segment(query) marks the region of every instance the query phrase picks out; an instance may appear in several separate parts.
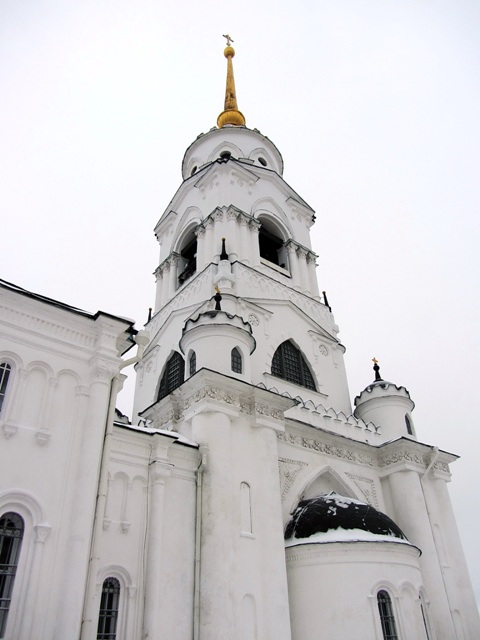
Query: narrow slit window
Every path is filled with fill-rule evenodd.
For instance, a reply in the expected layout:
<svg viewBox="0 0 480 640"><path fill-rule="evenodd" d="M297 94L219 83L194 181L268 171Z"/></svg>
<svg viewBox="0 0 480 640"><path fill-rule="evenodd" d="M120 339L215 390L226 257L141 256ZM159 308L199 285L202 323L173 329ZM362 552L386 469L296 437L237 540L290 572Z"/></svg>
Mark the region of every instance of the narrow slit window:
<svg viewBox="0 0 480 640"><path fill-rule="evenodd" d="M18 564L24 531L24 523L22 517L15 513L10 512L2 515L0 519L0 638L4 638L7 621Z"/></svg>
<svg viewBox="0 0 480 640"><path fill-rule="evenodd" d="M192 350L189 361L189 370L190 376L191 376L196 373L196 352Z"/></svg>
<svg viewBox="0 0 480 640"><path fill-rule="evenodd" d="M9 380L11 373L11 365L6 362L1 362L0 365L0 412L1 412L6 394Z"/></svg>
<svg viewBox="0 0 480 640"><path fill-rule="evenodd" d="M117 578L109 577L103 582L97 633L97 640L116 640L117 634L117 627L119 608L120 584Z"/></svg>
<svg viewBox="0 0 480 640"><path fill-rule="evenodd" d="M411 422L408 415L406 413L405 415L405 420L407 431L407 432L409 435L413 435L413 431Z"/></svg>
<svg viewBox="0 0 480 640"><path fill-rule="evenodd" d="M398 637L391 599L389 594L384 590L380 590L377 595L377 600L380 618L384 640L398 640Z"/></svg>
<svg viewBox="0 0 480 640"><path fill-rule="evenodd" d="M242 363L242 357L240 352L237 348L233 348L231 354L231 368L233 372L241 374L243 370Z"/></svg>

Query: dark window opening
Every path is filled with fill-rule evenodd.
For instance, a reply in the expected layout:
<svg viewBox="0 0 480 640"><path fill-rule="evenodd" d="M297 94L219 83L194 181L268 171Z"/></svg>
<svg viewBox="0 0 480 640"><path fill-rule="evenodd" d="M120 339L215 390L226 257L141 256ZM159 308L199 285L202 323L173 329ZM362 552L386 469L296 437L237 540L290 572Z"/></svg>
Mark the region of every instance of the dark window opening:
<svg viewBox="0 0 480 640"><path fill-rule="evenodd" d="M192 168L191 173L190 175L192 176L196 173L197 169L197 166L196 165Z"/></svg>
<svg viewBox="0 0 480 640"><path fill-rule="evenodd" d="M242 374L242 358L241 354L237 348L233 348L231 352L231 368L233 372Z"/></svg>
<svg viewBox="0 0 480 640"><path fill-rule="evenodd" d="M377 593L377 600L382 629L384 640L398 640L398 638L390 595L386 591L382 590Z"/></svg>
<svg viewBox="0 0 480 640"><path fill-rule="evenodd" d="M180 273L178 279L180 285L182 284L195 273L196 269L197 241L196 239L191 242L181 251L180 256L181 254Z"/></svg>
<svg viewBox="0 0 480 640"><path fill-rule="evenodd" d="M229 160L231 157L231 152L227 150L220 152L220 158L224 160Z"/></svg>
<svg viewBox="0 0 480 640"><path fill-rule="evenodd" d="M3 361L0 365L0 410L1 412L6 393L9 379L11 371L11 365Z"/></svg>
<svg viewBox="0 0 480 640"><path fill-rule="evenodd" d="M189 371L191 377L196 371L196 352L192 350L189 361Z"/></svg>
<svg viewBox="0 0 480 640"><path fill-rule="evenodd" d="M290 341L286 341L277 348L272 360L272 375L286 380L312 390L316 391L315 382L308 366L301 352Z"/></svg>
<svg viewBox="0 0 480 640"><path fill-rule="evenodd" d="M160 385L158 397L159 401L171 393L175 389L181 385L184 381L185 364L181 355L176 351L170 358L167 363L165 369Z"/></svg>
<svg viewBox="0 0 480 640"><path fill-rule="evenodd" d="M116 634L119 608L120 586L119 581L115 578L110 577L105 580L102 587L102 591L97 632L97 640L116 640Z"/></svg>
<svg viewBox="0 0 480 640"><path fill-rule="evenodd" d="M413 431L411 423L409 418L407 414L405 416L405 420L407 431L407 432L409 435L413 435Z"/></svg>
<svg viewBox="0 0 480 640"><path fill-rule="evenodd" d="M285 268L285 261L281 259L280 253L284 246L283 240L266 229L263 223L259 231L259 243L260 257L274 264Z"/></svg>
<svg viewBox="0 0 480 640"><path fill-rule="evenodd" d="M263 157L259 157L258 160L261 165L265 167L267 166L267 162L266 161Z"/></svg>
<svg viewBox="0 0 480 640"><path fill-rule="evenodd" d="M4 514L0 519L0 638L4 638L6 626L17 568L24 531L24 523L22 518L16 513L9 512Z"/></svg>

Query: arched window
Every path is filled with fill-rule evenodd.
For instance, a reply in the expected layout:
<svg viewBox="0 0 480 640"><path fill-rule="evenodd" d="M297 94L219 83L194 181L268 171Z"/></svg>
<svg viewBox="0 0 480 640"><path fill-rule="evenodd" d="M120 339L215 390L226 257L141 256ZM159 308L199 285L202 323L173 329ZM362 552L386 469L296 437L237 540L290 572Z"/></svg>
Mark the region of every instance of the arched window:
<svg viewBox="0 0 480 640"><path fill-rule="evenodd" d="M158 400L160 400L169 394L184 382L185 363L182 357L178 352L174 352L174 353L167 362L163 376L161 380L158 397Z"/></svg>
<svg viewBox="0 0 480 640"><path fill-rule="evenodd" d="M313 390L316 390L315 382L308 366L301 352L289 341L284 341L277 349L272 360L272 375Z"/></svg>
<svg viewBox="0 0 480 640"><path fill-rule="evenodd" d="M196 371L196 352L192 351L190 356L189 363L189 371L191 377Z"/></svg>
<svg viewBox="0 0 480 640"><path fill-rule="evenodd" d="M103 581L98 624L97 633L97 640L115 640L119 608L120 586L118 579L110 577Z"/></svg>
<svg viewBox="0 0 480 640"><path fill-rule="evenodd" d="M6 362L1 362L0 365L0 412L1 412L6 393L9 379L11 372L11 365Z"/></svg>
<svg viewBox="0 0 480 640"><path fill-rule="evenodd" d="M262 220L261 226L259 230L259 250L261 258L284 269L288 269L287 260L287 256L284 244L284 240L279 232L271 222Z"/></svg>
<svg viewBox="0 0 480 640"><path fill-rule="evenodd" d="M7 620L20 552L24 531L24 523L22 518L16 513L9 512L2 515L0 519L0 638L4 637Z"/></svg>
<svg viewBox="0 0 480 640"><path fill-rule="evenodd" d="M390 596L385 590L380 590L377 595L377 600L382 629L384 640L398 640L398 638L392 604Z"/></svg>
<svg viewBox="0 0 480 640"><path fill-rule="evenodd" d="M197 265L196 266L197 250L197 239L193 232L191 232L185 241L183 247L180 252L180 259L178 281L178 286L181 285L195 273Z"/></svg>
<svg viewBox="0 0 480 640"><path fill-rule="evenodd" d="M233 348L231 352L231 368L233 372L242 374L242 357L240 352L237 348Z"/></svg>

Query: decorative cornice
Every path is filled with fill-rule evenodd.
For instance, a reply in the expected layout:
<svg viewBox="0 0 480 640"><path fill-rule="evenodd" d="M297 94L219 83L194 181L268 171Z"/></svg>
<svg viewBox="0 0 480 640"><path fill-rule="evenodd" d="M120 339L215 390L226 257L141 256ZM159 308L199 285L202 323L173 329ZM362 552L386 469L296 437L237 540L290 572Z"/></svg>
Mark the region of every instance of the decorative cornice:
<svg viewBox="0 0 480 640"><path fill-rule="evenodd" d="M67 343L79 347L91 350L95 347L96 337L92 323L92 332L88 333L65 325L43 316L22 311L1 304L0 309L0 320L17 328L31 331L43 336L47 336Z"/></svg>

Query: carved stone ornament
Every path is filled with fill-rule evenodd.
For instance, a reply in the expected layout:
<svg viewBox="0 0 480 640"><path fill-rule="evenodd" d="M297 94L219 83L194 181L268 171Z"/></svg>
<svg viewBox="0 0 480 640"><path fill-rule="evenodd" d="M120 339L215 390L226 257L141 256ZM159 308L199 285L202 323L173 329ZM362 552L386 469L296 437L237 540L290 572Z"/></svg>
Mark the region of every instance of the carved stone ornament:
<svg viewBox="0 0 480 640"><path fill-rule="evenodd" d="M286 495L303 467L308 466L307 463L287 458L279 458L279 469L282 503L284 500Z"/></svg>
<svg viewBox="0 0 480 640"><path fill-rule="evenodd" d="M353 481L365 499L366 502L371 505L378 509L379 505L376 490L375 483L373 479L353 474L347 473L346 475Z"/></svg>
<svg viewBox="0 0 480 640"><path fill-rule="evenodd" d="M15 423L11 422L9 423L3 423L2 428L5 438L9 439L10 438L14 435L15 435L18 429L18 427Z"/></svg>
<svg viewBox="0 0 480 640"><path fill-rule="evenodd" d="M287 432L277 434L277 438L285 443L299 446L326 454L340 459L344 459L353 462L372 467L378 466L373 456L354 451L335 445L323 441L294 434Z"/></svg>
<svg viewBox="0 0 480 640"><path fill-rule="evenodd" d="M259 324L259 320L257 316L253 314L250 314L248 318L248 321L252 327L254 326L258 326Z"/></svg>
<svg viewBox="0 0 480 640"><path fill-rule="evenodd" d="M318 350L321 355L325 357L327 357L329 352L327 347L323 344L320 344Z"/></svg>
<svg viewBox="0 0 480 640"><path fill-rule="evenodd" d="M44 428L38 430L35 434L35 439L36 437L37 442L40 446L44 446L50 441L51 435L51 434L48 429Z"/></svg>
<svg viewBox="0 0 480 640"><path fill-rule="evenodd" d="M131 526L131 522L124 520L120 522L121 526L122 533L127 534Z"/></svg>
<svg viewBox="0 0 480 640"><path fill-rule="evenodd" d="M51 526L46 524L38 524L33 527L35 534L35 542L38 542L43 543L51 532Z"/></svg>

